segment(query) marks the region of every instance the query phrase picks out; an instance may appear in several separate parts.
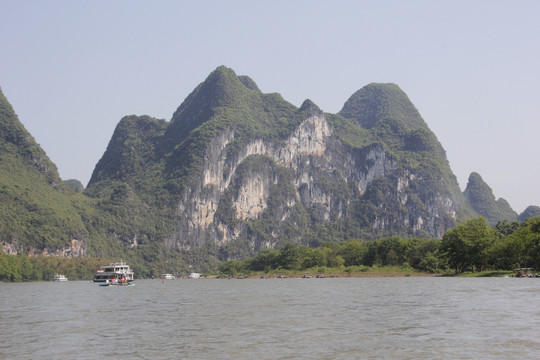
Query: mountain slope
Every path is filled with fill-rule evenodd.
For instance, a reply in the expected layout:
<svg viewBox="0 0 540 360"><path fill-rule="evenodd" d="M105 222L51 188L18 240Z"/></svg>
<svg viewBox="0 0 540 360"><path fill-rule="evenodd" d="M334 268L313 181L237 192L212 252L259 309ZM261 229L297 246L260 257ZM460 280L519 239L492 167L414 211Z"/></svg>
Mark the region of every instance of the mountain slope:
<svg viewBox="0 0 540 360"><path fill-rule="evenodd" d="M444 150L402 90L394 84L371 84L353 94L339 114L326 114L308 99L298 108L283 100L279 94L262 94L253 80L223 66L218 68L185 99L168 124L160 123L159 130L144 134L138 129L147 125L147 119L126 133L126 119L121 121L85 192L94 196L110 196L121 182L132 199L138 199L146 209L146 218L166 219L159 228L166 246L186 251L211 246L221 249L216 255L223 259L237 258L264 248L279 246L287 241L315 244L325 241L340 241L355 237L367 239L390 235L439 237L454 225L465 207L462 194L448 164ZM145 156L133 155L140 148L151 149ZM125 234L126 242L133 245L135 234ZM129 146L128 138L138 140L140 146Z"/></svg>
<svg viewBox="0 0 540 360"><path fill-rule="evenodd" d="M503 199L495 200L490 188L475 175L463 194L450 168L444 149L405 93L395 84L370 84L354 93L338 114L325 113L308 98L299 108L286 101L278 94L263 94L253 80L246 76L237 76L232 69L220 65L177 108L170 122L146 116L126 116L120 120L82 195L61 182L54 165L26 131L3 96L0 101L2 135L0 151L1 203L0 237L5 250L14 252L53 251L63 254L118 256L133 261L142 275L155 276L164 263L213 267L217 261L244 258L262 249L280 247L289 242L313 245L355 239L371 240L386 236L419 237L440 237L458 223L480 214L493 221L515 218L515 214Z"/></svg>
<svg viewBox="0 0 540 360"><path fill-rule="evenodd" d="M491 188L487 185L478 173L473 172L469 177L468 183L464 193L465 198L470 206L478 215L486 218L491 226L496 225L498 221L508 220L509 221L517 221L517 214L512 209L506 200L501 198L496 200Z"/></svg>
<svg viewBox="0 0 540 360"><path fill-rule="evenodd" d="M538 206L529 206L518 216L518 220L522 222L523 222L529 218L534 217L540 217L540 207Z"/></svg>
<svg viewBox="0 0 540 360"><path fill-rule="evenodd" d="M79 256L85 253L87 233L81 218L74 209L73 202L77 201L73 191L62 183L55 166L21 123L8 101L0 89L0 241L5 252L14 253L51 252Z"/></svg>
<svg viewBox="0 0 540 360"><path fill-rule="evenodd" d="M361 126L367 129L371 129L380 121L389 118L399 120L409 130L426 127L427 126L421 117L418 111L410 101L406 94L395 84L388 84L372 83L355 92L345 103L342 109L339 113L342 117L355 119Z"/></svg>

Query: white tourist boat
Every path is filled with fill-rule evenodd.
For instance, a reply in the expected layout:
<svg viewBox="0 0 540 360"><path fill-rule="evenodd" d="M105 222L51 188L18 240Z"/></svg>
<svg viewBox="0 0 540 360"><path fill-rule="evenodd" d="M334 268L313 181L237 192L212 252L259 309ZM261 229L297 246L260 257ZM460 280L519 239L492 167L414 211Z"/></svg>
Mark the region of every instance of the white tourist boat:
<svg viewBox="0 0 540 360"><path fill-rule="evenodd" d="M122 261L114 263L111 263L98 269L95 275L93 280L94 282L110 284L128 284L134 281L134 273L128 264Z"/></svg>
<svg viewBox="0 0 540 360"><path fill-rule="evenodd" d="M169 273L165 274L164 273L161 277L162 279L167 280L172 280L176 278L171 274Z"/></svg>
<svg viewBox="0 0 540 360"><path fill-rule="evenodd" d="M60 274L56 274L54 277L54 282L64 282L69 280L65 277L66 276Z"/></svg>

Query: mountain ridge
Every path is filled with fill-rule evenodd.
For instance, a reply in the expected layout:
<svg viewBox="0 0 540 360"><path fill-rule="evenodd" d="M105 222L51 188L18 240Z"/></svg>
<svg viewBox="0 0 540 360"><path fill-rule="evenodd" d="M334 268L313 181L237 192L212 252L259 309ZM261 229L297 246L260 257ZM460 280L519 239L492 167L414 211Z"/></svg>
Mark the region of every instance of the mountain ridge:
<svg viewBox="0 0 540 360"><path fill-rule="evenodd" d="M326 116L311 100L306 100L298 109L274 94L262 94L251 79L247 88L231 69L219 67L188 96L175 113L165 133L164 142L171 150L167 152L166 161L170 181L179 183L172 191L178 197L183 214L168 243L180 247L201 246L206 243L228 243L232 234L246 243L266 243L273 247L281 235L276 234L273 239L260 235L267 240L254 239L247 223L224 224L214 217L226 189L234 179L234 173L244 160L253 155L269 156L279 166L285 166L294 169L296 199L288 202L296 204L282 214L286 218L287 212L300 205L314 222L327 223L329 218L344 226L377 226L382 234L416 233L440 237L446 228L453 226L462 200L456 179L451 173L443 148L404 93L395 85L369 85L352 96L339 114ZM419 190L425 183L443 182L435 191L439 197L422 190L416 200L408 194L395 194L391 208L401 207L405 212L388 215L381 212L370 206L364 209L367 220L360 224L349 216L358 200L348 201L345 194L358 198L363 195L375 179L391 175L387 182L374 182L382 191L394 193L397 182L412 191L410 182ZM349 132L341 129L355 128L343 114L363 125L361 130ZM355 161L361 168L350 170L347 161ZM356 113L352 112L350 104L358 97L361 101L354 106ZM362 101L376 110L363 111ZM381 106L376 106L377 94L382 92ZM327 201L312 196L332 199L331 205L322 205ZM306 175L314 177L307 184L301 178ZM239 197L257 199L253 194L241 194ZM302 237L306 241L310 230L304 228ZM339 184L338 189L328 186L329 180ZM405 156L410 153L415 155L412 161ZM251 224L264 221L256 217ZM436 173L438 181L429 180ZM412 222L414 231L406 230ZM330 178L326 172L335 172ZM418 209L422 214L413 215ZM368 120L362 119L367 112ZM421 220L427 216L432 220Z"/></svg>
<svg viewBox="0 0 540 360"><path fill-rule="evenodd" d="M474 211L488 220L489 224L493 226L499 221L517 221L518 215L510 206L506 200L502 198L496 199L491 189L478 173L474 172L470 174L467 186L464 192L465 197L468 203Z"/></svg>
<svg viewBox="0 0 540 360"><path fill-rule="evenodd" d="M86 252L86 242L88 234L81 217L73 207L73 203L79 201L80 197L72 195L73 191L61 181L55 165L19 120L11 105L0 89L0 241L3 251L9 253L27 253L42 252L62 255L83 256Z"/></svg>
<svg viewBox="0 0 540 360"><path fill-rule="evenodd" d="M47 210L50 218L35 224L72 223L56 227L63 235L56 234L44 242L28 236L27 232L17 232L4 221L0 231L3 248L12 251L59 251L64 254L109 256L113 254L127 254L135 261L157 259L175 254L185 262L196 263L241 259L265 248L278 248L289 242L317 246L324 242L338 242L354 239L372 240L388 236L440 238L449 229L475 216L487 216L491 222L508 219L504 214L514 212L504 199L495 200L489 187L474 174L470 190L461 191L451 170L443 147L404 92L396 84L370 84L354 93L337 114L326 113L307 98L298 109L276 93L263 94L251 78L220 65L177 108L169 122L148 116L127 115L120 120L102 157L97 163L88 186L81 194L63 184L57 174L47 179L47 192L56 196L62 210ZM18 119L13 120L14 111L0 92L1 126L16 132ZM37 144L18 142L26 151L44 158L44 152ZM39 176L51 176L56 168L48 172L31 162L16 167L34 169ZM30 220L34 208L28 204L24 219ZM14 200L13 189L8 189L9 197L3 196L7 204Z"/></svg>
<svg viewBox="0 0 540 360"><path fill-rule="evenodd" d="M420 114L408 97L398 85L391 83L371 83L356 91L345 103L342 109L338 114L346 118L353 118L363 127L369 129L377 125L378 121L388 118L393 118L401 121L405 127L411 130L428 126L421 117Z"/></svg>

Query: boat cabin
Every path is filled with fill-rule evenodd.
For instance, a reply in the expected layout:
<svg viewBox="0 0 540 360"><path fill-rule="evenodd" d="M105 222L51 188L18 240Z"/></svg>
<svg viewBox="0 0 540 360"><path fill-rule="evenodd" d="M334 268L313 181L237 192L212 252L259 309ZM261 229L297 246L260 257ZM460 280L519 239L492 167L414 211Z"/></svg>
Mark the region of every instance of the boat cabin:
<svg viewBox="0 0 540 360"><path fill-rule="evenodd" d="M111 263L98 269L94 277L93 282L106 282L111 281L115 279L122 280L125 278L128 283L134 281L134 273L128 264L122 261L115 263Z"/></svg>

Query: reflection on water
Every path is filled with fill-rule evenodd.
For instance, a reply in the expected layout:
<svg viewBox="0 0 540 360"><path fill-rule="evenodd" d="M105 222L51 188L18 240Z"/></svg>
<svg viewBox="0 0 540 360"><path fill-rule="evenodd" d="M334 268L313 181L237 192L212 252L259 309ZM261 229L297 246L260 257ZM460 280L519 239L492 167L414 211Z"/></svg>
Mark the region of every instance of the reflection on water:
<svg viewBox="0 0 540 360"><path fill-rule="evenodd" d="M537 332L540 327L540 279L413 278L275 279L231 280L138 280L136 287L101 287L88 282L0 284L0 359L92 359L101 358L130 359L435 359L536 358L540 352L540 341Z"/></svg>

